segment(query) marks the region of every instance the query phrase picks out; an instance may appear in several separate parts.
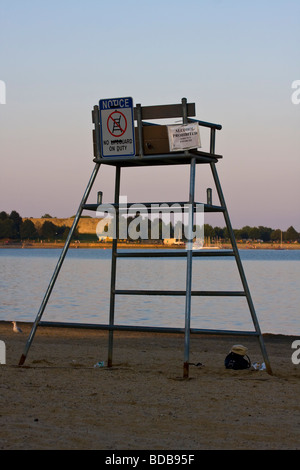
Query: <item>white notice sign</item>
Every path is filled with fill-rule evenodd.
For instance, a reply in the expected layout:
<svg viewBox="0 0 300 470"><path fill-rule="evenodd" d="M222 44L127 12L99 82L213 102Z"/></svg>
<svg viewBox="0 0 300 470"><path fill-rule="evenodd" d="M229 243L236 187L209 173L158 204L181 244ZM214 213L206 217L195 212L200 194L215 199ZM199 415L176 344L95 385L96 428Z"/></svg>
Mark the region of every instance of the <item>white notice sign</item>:
<svg viewBox="0 0 300 470"><path fill-rule="evenodd" d="M200 136L199 127L198 123L192 123L188 124L174 125L167 126L168 130L169 144L170 151L177 151L184 150L193 149L201 147L201 143Z"/></svg>
<svg viewBox="0 0 300 470"><path fill-rule="evenodd" d="M133 99L129 97L121 98L105 99L99 100L100 120L101 144L101 149L102 157L114 157L135 156L135 150L134 120L133 111Z"/></svg>

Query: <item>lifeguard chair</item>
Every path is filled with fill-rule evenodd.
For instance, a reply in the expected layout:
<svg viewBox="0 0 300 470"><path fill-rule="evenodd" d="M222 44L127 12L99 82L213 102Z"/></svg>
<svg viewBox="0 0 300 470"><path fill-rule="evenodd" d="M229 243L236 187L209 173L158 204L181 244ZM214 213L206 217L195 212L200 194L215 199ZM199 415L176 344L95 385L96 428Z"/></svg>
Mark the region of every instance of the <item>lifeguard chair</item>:
<svg viewBox="0 0 300 470"><path fill-rule="evenodd" d="M73 223L34 323L19 364L24 364L38 325L83 327L104 329L109 331L107 367L111 367L113 363L113 335L116 330L148 331L178 333L184 333L184 346L183 377L188 378L189 372L190 334L211 334L245 336L254 336L258 339L268 374L272 373L263 338L240 257L217 171L216 164L223 157L215 153L216 132L222 129L221 125L195 119L195 103L188 103L184 97L179 104L143 107L139 104L131 109L133 121L137 122L131 137L125 141L129 144L131 154L119 144L120 155L115 149L109 156L104 156L103 148L104 142L112 148L108 139L104 138L99 105L93 107L92 116L94 125L93 136L95 165L80 204ZM194 224L194 213L197 202L195 200L195 180L196 166L207 164L211 170L219 200L219 205L213 205L210 196L203 205L204 212L219 212L223 214L232 246L231 250L195 250L189 249L185 251L173 250L154 252L150 250L124 252L118 250L118 237L113 238L112 250L109 322L104 325L69 324L53 322L41 322L42 316L68 249L73 234L83 211L101 211L101 204L87 202L90 193L101 165L110 165L115 167L115 185L113 206L117 215L122 208L120 201L120 181L122 168L139 167L146 168L150 166L169 165L190 165L189 197L188 201L175 201L179 207L189 206L189 228L192 229ZM125 257L185 257L187 261L186 266L186 287L185 291L161 290L124 290L116 289L117 259ZM119 325L115 324L115 299L117 295L185 296L184 328L172 328ZM191 329L191 296L233 296L246 298L255 331L236 331L205 329ZM235 258L243 289L239 291L215 291L192 290L192 262L194 257L215 257L217 256L227 256ZM161 119L177 119L182 118L182 127L193 123L198 128L208 128L210 132L209 152L204 152L185 139L175 147L169 127L152 122ZM121 134L123 136L128 124L130 128L130 112L126 115L121 111L113 117L115 103L118 107L119 100L111 100L111 112L108 116L105 131L116 143L122 144ZM121 114L125 117L126 125L121 124ZM142 203L146 207L150 207L152 203Z"/></svg>

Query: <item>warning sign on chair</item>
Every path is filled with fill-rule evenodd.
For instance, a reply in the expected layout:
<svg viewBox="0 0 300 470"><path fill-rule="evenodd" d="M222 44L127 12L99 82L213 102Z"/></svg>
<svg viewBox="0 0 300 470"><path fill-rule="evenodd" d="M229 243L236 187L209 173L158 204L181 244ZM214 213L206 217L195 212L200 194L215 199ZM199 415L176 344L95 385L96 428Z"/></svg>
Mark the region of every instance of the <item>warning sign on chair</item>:
<svg viewBox="0 0 300 470"><path fill-rule="evenodd" d="M171 125L167 126L168 130L169 144L170 152L184 150L193 149L201 147L199 127L198 123L191 123L193 124Z"/></svg>
<svg viewBox="0 0 300 470"><path fill-rule="evenodd" d="M101 149L102 157L125 157L135 156L134 126L133 109L133 100L130 96L123 98L103 99L99 101L100 120L101 142Z"/></svg>

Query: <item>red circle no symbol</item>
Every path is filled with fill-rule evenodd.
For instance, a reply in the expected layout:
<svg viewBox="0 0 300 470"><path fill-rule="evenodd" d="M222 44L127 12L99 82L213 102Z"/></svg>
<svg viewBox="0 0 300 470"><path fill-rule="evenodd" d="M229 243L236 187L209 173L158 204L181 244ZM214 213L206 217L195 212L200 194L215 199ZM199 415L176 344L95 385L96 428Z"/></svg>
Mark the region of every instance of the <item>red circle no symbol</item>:
<svg viewBox="0 0 300 470"><path fill-rule="evenodd" d="M122 136L125 132L127 128L127 120L125 116L122 112L118 111L113 111L109 116L107 122L107 127L110 134L114 137L118 137Z"/></svg>

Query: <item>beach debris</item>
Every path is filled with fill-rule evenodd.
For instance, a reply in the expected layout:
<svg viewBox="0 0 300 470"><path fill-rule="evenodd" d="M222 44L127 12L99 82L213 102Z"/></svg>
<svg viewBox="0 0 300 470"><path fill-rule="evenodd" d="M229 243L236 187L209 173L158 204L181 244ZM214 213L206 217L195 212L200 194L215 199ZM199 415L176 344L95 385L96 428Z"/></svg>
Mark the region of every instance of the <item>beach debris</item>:
<svg viewBox="0 0 300 470"><path fill-rule="evenodd" d="M105 362L103 361L101 361L97 363L94 365L94 368L100 368L105 367Z"/></svg>
<svg viewBox="0 0 300 470"><path fill-rule="evenodd" d="M252 362L251 368L255 370L266 370L266 366L264 362L260 363L261 362L254 362L253 364Z"/></svg>
<svg viewBox="0 0 300 470"><path fill-rule="evenodd" d="M205 367L203 366L205 365L200 362L196 363L189 363L189 365L193 365L199 368L201 367Z"/></svg>
<svg viewBox="0 0 300 470"><path fill-rule="evenodd" d="M248 350L245 346L238 344L232 347L229 353L226 357L224 362L226 369L232 369L236 370L243 369L249 369L251 366L251 361L248 355L247 354Z"/></svg>
<svg viewBox="0 0 300 470"><path fill-rule="evenodd" d="M16 333L22 333L22 331L20 327L19 327L15 321L12 322L13 326L13 331Z"/></svg>

